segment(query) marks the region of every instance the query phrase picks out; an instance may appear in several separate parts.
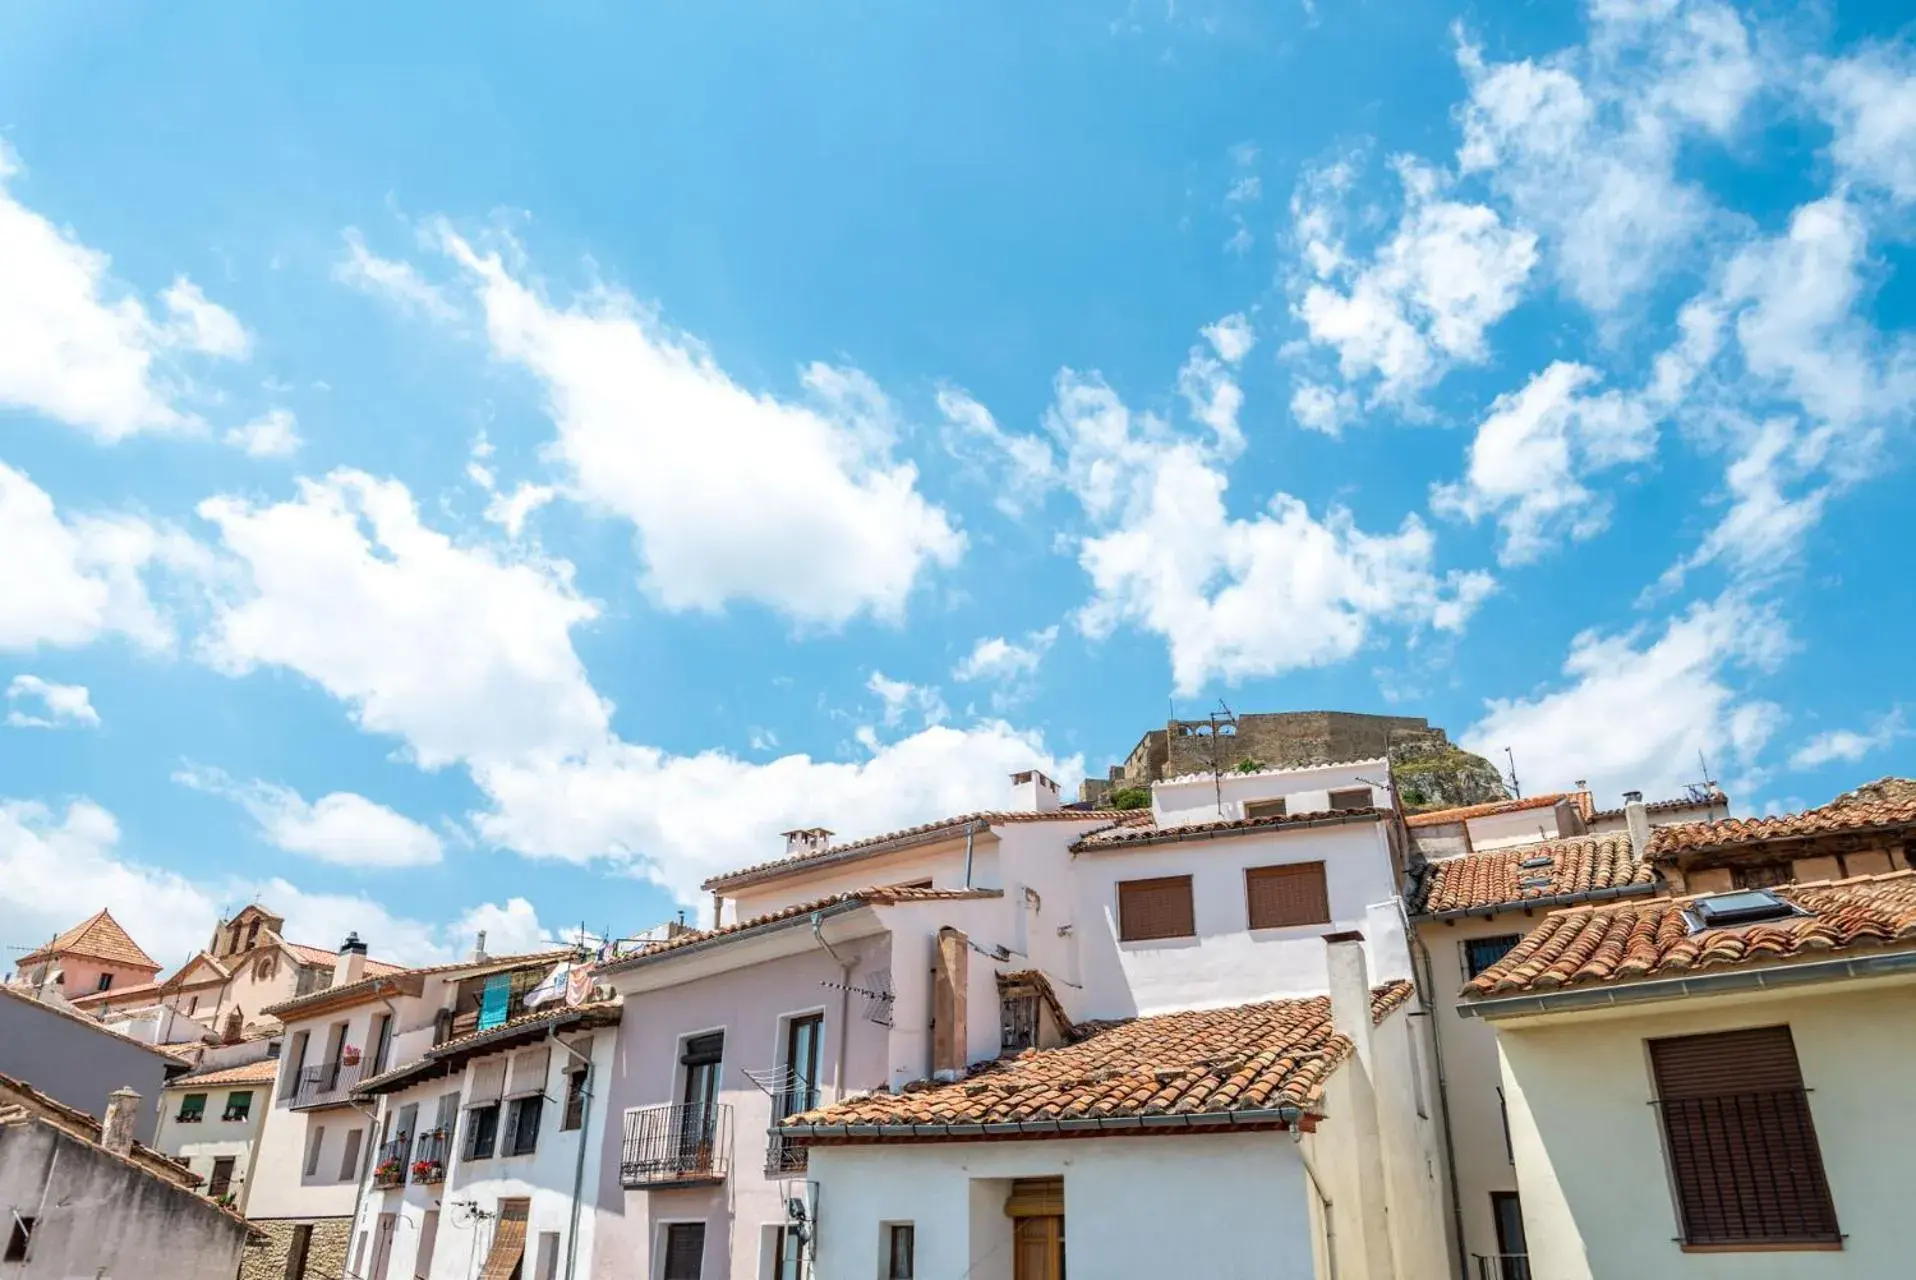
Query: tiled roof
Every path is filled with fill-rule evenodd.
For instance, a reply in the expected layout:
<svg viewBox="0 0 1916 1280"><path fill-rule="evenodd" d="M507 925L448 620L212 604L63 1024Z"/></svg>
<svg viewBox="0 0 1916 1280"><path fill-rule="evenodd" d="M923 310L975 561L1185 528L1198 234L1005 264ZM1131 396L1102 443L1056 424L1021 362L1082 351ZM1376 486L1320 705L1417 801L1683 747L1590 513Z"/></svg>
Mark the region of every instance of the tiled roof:
<svg viewBox="0 0 1916 1280"><path fill-rule="evenodd" d="M1427 864L1412 913L1435 915L1522 906L1523 902L1618 890L1640 885L1642 893L1652 891L1656 882L1652 866L1633 857L1627 832L1567 838L1438 860Z"/></svg>
<svg viewBox="0 0 1916 1280"><path fill-rule="evenodd" d="M90 1010L102 1006L124 1006L128 1000L149 997L157 998L163 986L157 981L93 992L72 998L69 1002L77 1008Z"/></svg>
<svg viewBox="0 0 1916 1280"><path fill-rule="evenodd" d="M58 1004L40 1001L28 991L0 984L0 997L10 998L90 1028L99 1034L112 1037L154 1054L172 1064L188 1063L187 1059L165 1049L134 1039L106 1026L95 1018Z"/></svg>
<svg viewBox="0 0 1916 1280"><path fill-rule="evenodd" d="M1414 828L1451 824L1469 819L1550 807L1566 801L1574 802L1587 820L1594 813L1590 793L1586 791L1541 794L1534 796L1417 813L1406 818L1407 825Z"/></svg>
<svg viewBox="0 0 1916 1280"><path fill-rule="evenodd" d="M1053 811L980 811L939 820L805 853L797 854L751 866L710 878L701 886L708 891L775 877L809 864L836 861L851 856L885 852L887 846L961 834L966 827L976 823L999 824L1050 821L1108 821L1122 816L1121 811L1060 809Z"/></svg>
<svg viewBox="0 0 1916 1280"><path fill-rule="evenodd" d="M93 916L61 934L47 946L19 958L15 963L17 968L55 956L70 954L127 966L147 968L157 972L160 966L137 945L107 910L103 909Z"/></svg>
<svg viewBox="0 0 1916 1280"><path fill-rule="evenodd" d="M167 1087L171 1089L236 1084L255 1084L270 1083L277 1078L279 1059L267 1058L253 1062L184 1075L169 1081Z"/></svg>
<svg viewBox="0 0 1916 1280"><path fill-rule="evenodd" d="M338 958L337 951L282 941L281 945L290 952L303 964L330 968L336 965ZM406 971L405 966L368 958L365 963L365 971L368 977L380 976Z"/></svg>
<svg viewBox="0 0 1916 1280"><path fill-rule="evenodd" d="M1328 1078L1354 1049L1349 1039L1332 1031L1327 996L1149 1016L1125 1021L1083 1024L1074 1043L1052 1049L1027 1051L978 1065L962 1081L852 1099L790 1118L785 1125L805 1132L812 1126L912 1128L914 1138L942 1136L913 1127L1000 1125L1046 1128L1155 1116L1211 1116L1289 1109L1315 1115ZM1408 982L1373 992L1373 1018L1381 1018L1408 997Z"/></svg>
<svg viewBox="0 0 1916 1280"><path fill-rule="evenodd" d="M196 986L211 983L223 983L231 979L232 971L209 953L202 951L191 958L176 971L159 984L164 991L176 991L188 985ZM214 976L198 979L189 985L185 980L186 975L197 967L203 965L215 970Z"/></svg>
<svg viewBox="0 0 1916 1280"><path fill-rule="evenodd" d="M1898 828L1916 824L1916 799L1880 799L1843 797L1827 805L1795 813L1759 818L1671 824L1654 828L1647 855L1655 860L1691 851L1879 828Z"/></svg>
<svg viewBox="0 0 1916 1280"><path fill-rule="evenodd" d="M573 948L564 948L541 952L489 957L484 960L468 960L412 969L383 963L375 966L369 961L366 976L356 982L323 988L264 1008L260 1012L284 1019L289 1013L297 1017L301 1010L327 1005L337 1000L371 996L384 980L396 978L415 979L455 972L469 972L469 976L477 976L545 963L554 963L573 954Z"/></svg>
<svg viewBox="0 0 1916 1280"><path fill-rule="evenodd" d="M1388 814L1388 810L1365 807L1346 810L1310 812L1243 819L1232 819L1159 826L1152 821L1148 811L1141 811L1142 819L1127 814L1128 820L1088 833L1071 846L1072 852L1083 852L1119 846L1149 845L1216 836L1228 836L1268 829L1297 828L1374 821Z"/></svg>
<svg viewBox="0 0 1916 1280"><path fill-rule="evenodd" d="M668 953L783 922L798 920L819 911L851 904L884 905L931 901L957 901L1002 897L1002 891L995 889L949 889L875 886L811 900L713 929L687 931L600 966L600 972L609 972Z"/></svg>
<svg viewBox="0 0 1916 1280"><path fill-rule="evenodd" d="M102 1123L91 1114L62 1102L18 1079L0 1073L0 1127L38 1120L49 1124L78 1139L184 1189L190 1190L198 1186L200 1179L183 1162L135 1142L129 1153L123 1156L108 1151L101 1145Z"/></svg>
<svg viewBox="0 0 1916 1280"><path fill-rule="evenodd" d="M1700 798L1685 796L1644 803L1644 807L1647 813L1673 812L1691 808L1720 807L1727 809L1730 800L1727 794L1719 790L1708 796ZM1620 807L1593 811L1588 816L1589 821L1620 819L1626 815L1626 809Z"/></svg>
<svg viewBox="0 0 1916 1280"><path fill-rule="evenodd" d="M1896 944L1916 945L1916 870L1843 880L1779 886L1771 891L1801 908L1806 914L1748 924L1693 930L1685 911L1698 897L1662 898L1569 908L1548 914L1509 954L1465 985L1464 994L1476 998L1550 992L1569 987L1691 975L1706 969L1766 965L1826 956L1834 952Z"/></svg>
<svg viewBox="0 0 1916 1280"><path fill-rule="evenodd" d="M525 1031L572 1022L606 1025L619 1021L623 1007L619 1001L592 1001L575 1006L561 1005L523 1013L497 1026L471 1032L433 1047L420 1057L375 1076L363 1079L354 1086L354 1092L364 1094L378 1093L406 1083L414 1076L429 1077L444 1073L443 1061L485 1049L487 1045L510 1038Z"/></svg>

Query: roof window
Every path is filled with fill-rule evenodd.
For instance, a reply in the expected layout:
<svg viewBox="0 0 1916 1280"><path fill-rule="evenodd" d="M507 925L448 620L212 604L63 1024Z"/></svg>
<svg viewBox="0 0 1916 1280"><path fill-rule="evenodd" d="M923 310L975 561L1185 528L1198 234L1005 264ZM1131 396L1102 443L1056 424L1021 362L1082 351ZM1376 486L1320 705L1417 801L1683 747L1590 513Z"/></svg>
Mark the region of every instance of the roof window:
<svg viewBox="0 0 1916 1280"><path fill-rule="evenodd" d="M1555 863L1551 855L1536 855L1522 860L1519 865L1521 869L1534 869L1551 867Z"/></svg>
<svg viewBox="0 0 1916 1280"><path fill-rule="evenodd" d="M1692 903L1688 913L1698 929L1747 924L1790 917L1801 913L1796 906L1767 889L1748 889L1699 897Z"/></svg>
<svg viewBox="0 0 1916 1280"><path fill-rule="evenodd" d="M1549 876L1528 876L1520 879L1519 884L1520 888L1527 889L1548 888L1552 882Z"/></svg>

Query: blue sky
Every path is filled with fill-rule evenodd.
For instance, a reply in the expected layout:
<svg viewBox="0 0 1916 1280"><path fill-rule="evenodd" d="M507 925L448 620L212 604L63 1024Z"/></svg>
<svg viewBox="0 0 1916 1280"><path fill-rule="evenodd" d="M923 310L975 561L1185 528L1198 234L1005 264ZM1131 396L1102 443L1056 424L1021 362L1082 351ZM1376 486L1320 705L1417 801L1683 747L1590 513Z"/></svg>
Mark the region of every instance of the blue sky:
<svg viewBox="0 0 1916 1280"><path fill-rule="evenodd" d="M637 930L698 901L707 874L772 855L786 826L866 833L998 801L1012 768L1099 772L1169 712L1337 707L1424 715L1486 753L1511 747L1526 785L1668 792L1710 766L1747 812L1818 802L1864 779L1916 767L1904 638L1916 616L1906 568L1916 176L1916 51L1893 6L1789 7L1613 0L1590 7L1109 2L1043 6L465 6L458 17L375 8L178 15L140 6L19 4L0 17L0 945L29 944L106 903L169 965L200 943L217 912L258 896L324 946L351 928L402 960L578 927Z"/></svg>

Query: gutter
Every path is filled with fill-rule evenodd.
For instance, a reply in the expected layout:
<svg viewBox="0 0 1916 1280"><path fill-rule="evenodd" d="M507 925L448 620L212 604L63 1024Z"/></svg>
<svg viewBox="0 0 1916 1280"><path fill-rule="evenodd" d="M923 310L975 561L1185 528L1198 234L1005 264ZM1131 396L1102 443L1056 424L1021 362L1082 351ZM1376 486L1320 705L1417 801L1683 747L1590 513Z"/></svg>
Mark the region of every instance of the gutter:
<svg viewBox="0 0 1916 1280"><path fill-rule="evenodd" d="M1258 825L1259 820L1223 827L1205 825L1205 829L1184 831L1156 829L1149 835L1092 842L1086 836L1069 847L1073 854L1127 849L1161 844L1234 837L1379 821L1384 818L1384 810L1366 809L1360 813L1334 814L1311 818L1271 818Z"/></svg>
<svg viewBox="0 0 1916 1280"><path fill-rule="evenodd" d="M809 913L797 914L743 929L732 930L680 946L657 951L642 952L598 968L599 974L626 972L652 962L658 962L700 952L714 946L733 943L741 939L760 936L788 928L805 925L821 919L865 908L869 905L861 899L854 898L825 907Z"/></svg>
<svg viewBox="0 0 1916 1280"><path fill-rule="evenodd" d="M835 853L828 853L798 860L783 862L759 871L749 871L707 880L701 886L702 890L719 892L777 880L795 874L808 873L814 869L870 856L942 841L962 835L969 837L990 831L989 820L972 819L925 831L856 845Z"/></svg>
<svg viewBox="0 0 1916 1280"><path fill-rule="evenodd" d="M779 1135L790 1138L873 1140L892 1138L983 1138L1048 1134L1065 1136L1148 1130L1228 1129L1242 1125L1295 1127L1310 1114L1295 1105L1230 1112L1014 1121L993 1123L899 1124L784 1124L775 1127Z"/></svg>
<svg viewBox="0 0 1916 1280"><path fill-rule="evenodd" d="M1677 978L1637 981L1615 987L1597 986L1566 989L1545 994L1466 999L1457 1006L1459 1017L1488 1019L1640 1004L1672 999L1746 991L1778 989L1848 978L1865 978L1916 974L1916 949L1854 958L1825 960L1747 970L1730 970Z"/></svg>
<svg viewBox="0 0 1916 1280"><path fill-rule="evenodd" d="M1510 900L1490 905L1451 909L1439 912L1413 913L1408 918L1413 923L1439 922L1470 918L1490 918L1502 914L1613 900L1629 897L1654 895L1665 886L1659 881L1653 881L1600 889L1575 891L1532 898Z"/></svg>

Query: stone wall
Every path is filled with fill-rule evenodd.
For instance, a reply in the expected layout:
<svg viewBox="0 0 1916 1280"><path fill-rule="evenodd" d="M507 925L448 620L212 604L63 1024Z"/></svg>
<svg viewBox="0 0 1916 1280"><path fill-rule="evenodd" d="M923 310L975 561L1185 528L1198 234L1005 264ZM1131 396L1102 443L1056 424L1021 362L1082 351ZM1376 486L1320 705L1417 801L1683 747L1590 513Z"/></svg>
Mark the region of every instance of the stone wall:
<svg viewBox="0 0 1916 1280"><path fill-rule="evenodd" d="M352 1221L349 1217L295 1220L252 1220L252 1226L264 1237L246 1247L239 1270L239 1280L287 1280L287 1260L298 1226L309 1225L312 1229L303 1276L308 1280L336 1280L345 1274L349 1261Z"/></svg>

